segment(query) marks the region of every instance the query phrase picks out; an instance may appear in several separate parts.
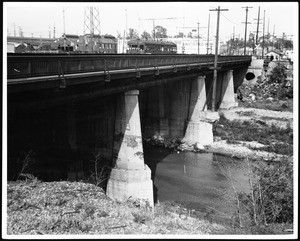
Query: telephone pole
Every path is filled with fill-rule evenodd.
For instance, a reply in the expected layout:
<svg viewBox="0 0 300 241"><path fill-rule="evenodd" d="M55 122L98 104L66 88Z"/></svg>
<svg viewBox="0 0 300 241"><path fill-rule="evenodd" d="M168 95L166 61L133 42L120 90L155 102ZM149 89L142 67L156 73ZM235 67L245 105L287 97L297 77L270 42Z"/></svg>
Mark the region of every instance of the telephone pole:
<svg viewBox="0 0 300 241"><path fill-rule="evenodd" d="M257 23L256 38L256 46L258 43L258 36L259 28L260 14L260 8L259 6L258 13L258 19L253 19L259 21Z"/></svg>
<svg viewBox="0 0 300 241"><path fill-rule="evenodd" d="M199 37L199 24L201 23L197 22L198 28L198 56L200 52L199 48L200 46Z"/></svg>
<svg viewBox="0 0 300 241"><path fill-rule="evenodd" d="M219 5L217 9L211 9L208 11L217 11L217 25L216 36L215 53L214 64L213 81L213 85L212 102L212 111L215 111L215 107L216 93L216 89L217 73L217 69L218 53L218 49L219 31L219 27L220 11L228 11L228 9L220 9L220 7Z"/></svg>
<svg viewBox="0 0 300 241"><path fill-rule="evenodd" d="M209 52L209 35L210 21L210 15L209 13L208 23L208 27L207 40L207 55Z"/></svg>
<svg viewBox="0 0 300 241"><path fill-rule="evenodd" d="M247 24L251 24L251 22L247 22L248 16L248 12L250 7L251 8L253 7L245 6L247 7L243 7L241 8L245 8L246 12L245 28L245 32L244 45L244 55L246 55L246 50L247 36Z"/></svg>
<svg viewBox="0 0 300 241"><path fill-rule="evenodd" d="M256 46L258 43L258 36L259 28L260 14L260 8L259 6L258 13L258 18L253 20L257 20L258 21L257 24L256 39Z"/></svg>
<svg viewBox="0 0 300 241"><path fill-rule="evenodd" d="M55 37L55 23L54 23L53 36L54 39Z"/></svg>
<svg viewBox="0 0 300 241"><path fill-rule="evenodd" d="M263 25L263 35L262 50L262 58L264 58L264 38L265 24L265 10L264 10Z"/></svg>

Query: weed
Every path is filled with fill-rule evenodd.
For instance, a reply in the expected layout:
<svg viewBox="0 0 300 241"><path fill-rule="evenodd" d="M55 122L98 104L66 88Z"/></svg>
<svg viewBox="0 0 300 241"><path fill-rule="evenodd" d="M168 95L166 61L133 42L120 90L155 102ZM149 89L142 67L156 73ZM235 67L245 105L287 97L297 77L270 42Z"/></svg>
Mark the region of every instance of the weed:
<svg viewBox="0 0 300 241"><path fill-rule="evenodd" d="M140 210L136 212L131 212L131 214L132 214L134 218L134 222L141 224L143 224L148 221L151 221L153 218L153 216L151 212L144 211L140 211Z"/></svg>
<svg viewBox="0 0 300 241"><path fill-rule="evenodd" d="M95 185L101 187L105 186L106 185L102 185L109 179L109 174L111 170L111 167L107 165L103 165L103 163L101 163L103 160L100 153L94 155L94 160L90 160L94 165L94 169L88 179L91 182Z"/></svg>
<svg viewBox="0 0 300 241"><path fill-rule="evenodd" d="M22 179L24 180L28 179L30 180L34 179L34 176L28 172L32 171L31 170L31 166L35 163L35 159L32 157L36 154L31 150L30 149L26 155L25 153L25 157L21 163L21 168L18 174L16 179L18 180ZM18 162L20 162L19 159Z"/></svg>

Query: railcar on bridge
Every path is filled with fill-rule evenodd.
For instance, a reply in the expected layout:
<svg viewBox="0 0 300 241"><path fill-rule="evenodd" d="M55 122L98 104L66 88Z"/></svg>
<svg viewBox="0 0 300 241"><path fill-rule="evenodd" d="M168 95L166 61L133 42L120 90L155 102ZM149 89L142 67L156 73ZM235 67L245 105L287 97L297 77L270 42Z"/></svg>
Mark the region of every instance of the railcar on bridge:
<svg viewBox="0 0 300 241"><path fill-rule="evenodd" d="M137 39L135 40L131 40L127 42L128 48L127 53L130 54L176 54L177 52L177 46L175 43L168 41L163 41L145 40L141 40Z"/></svg>

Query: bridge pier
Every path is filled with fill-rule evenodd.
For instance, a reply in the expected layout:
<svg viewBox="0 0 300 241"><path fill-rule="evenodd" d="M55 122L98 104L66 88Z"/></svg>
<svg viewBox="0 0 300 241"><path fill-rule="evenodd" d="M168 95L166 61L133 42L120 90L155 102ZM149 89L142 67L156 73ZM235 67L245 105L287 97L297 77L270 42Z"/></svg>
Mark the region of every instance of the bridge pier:
<svg viewBox="0 0 300 241"><path fill-rule="evenodd" d="M190 100L188 121L187 122L187 126L183 140L185 142L191 145L192 144L198 143L202 145L208 145L213 143L213 138L212 123L219 118L218 114L217 112L207 111L207 107L205 104L206 100L205 81L205 76L199 76L198 78L192 81Z"/></svg>
<svg viewBox="0 0 300 241"><path fill-rule="evenodd" d="M233 70L229 70L224 73L222 87L222 92L221 96L222 96L221 102L219 108L222 109L227 109L239 106L235 99L234 92L233 72Z"/></svg>
<svg viewBox="0 0 300 241"><path fill-rule="evenodd" d="M114 200L124 201L130 197L147 200L152 207L153 205L153 184L151 178L151 171L147 165L145 165L144 161L141 130L138 98L139 90L133 90L122 94L118 101L117 106L115 126L114 143L113 152L114 150L114 163L115 167L112 169L107 186L107 195Z"/></svg>

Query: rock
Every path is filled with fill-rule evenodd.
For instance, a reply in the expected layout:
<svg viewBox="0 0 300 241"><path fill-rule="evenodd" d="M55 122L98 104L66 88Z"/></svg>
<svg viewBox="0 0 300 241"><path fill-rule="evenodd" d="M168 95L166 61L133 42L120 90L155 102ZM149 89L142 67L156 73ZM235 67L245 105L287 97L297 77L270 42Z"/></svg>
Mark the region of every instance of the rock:
<svg viewBox="0 0 300 241"><path fill-rule="evenodd" d="M251 101L255 101L256 97L255 94L252 93L248 96L253 100Z"/></svg>
<svg viewBox="0 0 300 241"><path fill-rule="evenodd" d="M197 150L204 150L205 148L203 145L197 142L194 146L194 149Z"/></svg>

